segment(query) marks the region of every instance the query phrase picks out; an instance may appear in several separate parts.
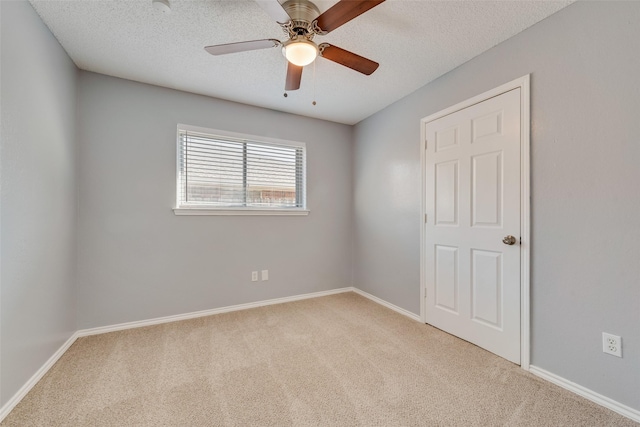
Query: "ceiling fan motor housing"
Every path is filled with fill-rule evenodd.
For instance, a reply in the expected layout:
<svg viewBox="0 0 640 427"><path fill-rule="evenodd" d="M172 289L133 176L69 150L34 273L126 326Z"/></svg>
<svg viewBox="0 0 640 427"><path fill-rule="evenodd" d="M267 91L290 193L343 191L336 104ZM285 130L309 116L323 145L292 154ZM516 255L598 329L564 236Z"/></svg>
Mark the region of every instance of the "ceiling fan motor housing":
<svg viewBox="0 0 640 427"><path fill-rule="evenodd" d="M282 7L291 18L291 20L285 24L283 24L283 28L286 34L290 37L301 36L305 37L309 40L311 40L315 34L312 28L313 27L312 23L320 14L320 12L316 5L307 0L289 0L282 5Z"/></svg>

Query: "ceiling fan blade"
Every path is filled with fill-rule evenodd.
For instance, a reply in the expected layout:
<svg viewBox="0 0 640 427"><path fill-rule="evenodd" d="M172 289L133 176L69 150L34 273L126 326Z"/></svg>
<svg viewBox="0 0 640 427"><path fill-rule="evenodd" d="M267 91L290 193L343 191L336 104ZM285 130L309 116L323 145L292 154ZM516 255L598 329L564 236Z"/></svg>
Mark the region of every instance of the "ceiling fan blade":
<svg viewBox="0 0 640 427"><path fill-rule="evenodd" d="M323 42L319 47L320 51L320 55L324 58L345 66L366 75L370 75L379 67L378 63L353 53L338 47Z"/></svg>
<svg viewBox="0 0 640 427"><path fill-rule="evenodd" d="M288 63L285 90L288 91L296 90L300 88L301 79L303 68L302 66L297 66L291 63Z"/></svg>
<svg viewBox="0 0 640 427"><path fill-rule="evenodd" d="M291 19L281 5L278 0L255 0L258 5L273 19L278 23L283 24L291 20Z"/></svg>
<svg viewBox="0 0 640 427"><path fill-rule="evenodd" d="M279 46L281 44L279 40L275 39L265 39L261 40L258 40L224 44L208 46L204 48L208 53L214 55L222 55L232 53L271 48Z"/></svg>
<svg viewBox="0 0 640 427"><path fill-rule="evenodd" d="M317 27L320 27L320 34L326 34L336 29L351 20L366 12L376 6L385 1L386 0L341 0L322 14L316 19Z"/></svg>

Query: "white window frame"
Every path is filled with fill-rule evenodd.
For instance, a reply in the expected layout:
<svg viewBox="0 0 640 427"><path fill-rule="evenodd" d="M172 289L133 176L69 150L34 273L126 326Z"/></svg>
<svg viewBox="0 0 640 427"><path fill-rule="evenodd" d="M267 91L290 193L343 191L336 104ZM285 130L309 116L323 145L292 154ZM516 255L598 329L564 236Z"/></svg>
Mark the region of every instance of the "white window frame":
<svg viewBox="0 0 640 427"><path fill-rule="evenodd" d="M306 208L307 204L306 197L306 144L302 142L291 141L239 133L207 128L181 124L177 124L176 151L176 178L175 183L176 187L175 206L173 210L176 215L289 215L293 216L308 215L310 211ZM179 135L180 131L193 132L212 135L217 137L244 140L248 142L264 143L289 147L303 148L303 161L302 184L304 189L303 194L303 208L280 208L276 207L272 208L254 207L235 207L231 208L200 205L201 206L180 206L180 140Z"/></svg>

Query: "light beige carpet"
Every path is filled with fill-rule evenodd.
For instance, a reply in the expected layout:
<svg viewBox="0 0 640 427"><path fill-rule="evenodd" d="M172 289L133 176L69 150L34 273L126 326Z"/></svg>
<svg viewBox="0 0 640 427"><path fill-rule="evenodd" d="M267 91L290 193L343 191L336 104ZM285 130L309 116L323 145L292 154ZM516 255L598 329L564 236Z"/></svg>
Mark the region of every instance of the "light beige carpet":
<svg viewBox="0 0 640 427"><path fill-rule="evenodd" d="M480 348L428 326L409 319L353 293L342 294L79 339L1 424L7 426L438 426L637 426L634 422L538 378Z"/></svg>

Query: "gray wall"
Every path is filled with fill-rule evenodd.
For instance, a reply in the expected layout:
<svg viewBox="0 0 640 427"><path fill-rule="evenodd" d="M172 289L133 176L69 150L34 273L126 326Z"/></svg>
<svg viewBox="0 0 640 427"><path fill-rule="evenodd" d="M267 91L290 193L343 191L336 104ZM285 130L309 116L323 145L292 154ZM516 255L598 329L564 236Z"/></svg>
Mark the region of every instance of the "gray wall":
<svg viewBox="0 0 640 427"><path fill-rule="evenodd" d="M80 209L79 230L79 328L108 325L350 286L352 259L351 236L352 196L351 181L352 127L205 97L86 72L80 75L79 144ZM308 216L175 216L172 210L175 200L176 127L178 123L304 142L307 146ZM251 282L251 271L269 269L269 281Z"/></svg>
<svg viewBox="0 0 640 427"><path fill-rule="evenodd" d="M1 387L0 404L6 403L16 392L76 330L76 297L75 293L77 194L75 169L76 151L76 68L27 1L1 1L1 10L1 175L1 273L0 278L2 299L0 308L1 340Z"/></svg>
<svg viewBox="0 0 640 427"><path fill-rule="evenodd" d="M532 363L636 409L640 409L640 269L638 259L640 235L640 165L640 54L640 2L581 2L572 5L447 74L357 125L354 134L354 208L355 286L413 312L419 313L419 239L421 184L419 141L421 118L531 72L532 74L532 123L531 136L532 198ZM605 331L623 336L623 359L602 354L601 333Z"/></svg>

